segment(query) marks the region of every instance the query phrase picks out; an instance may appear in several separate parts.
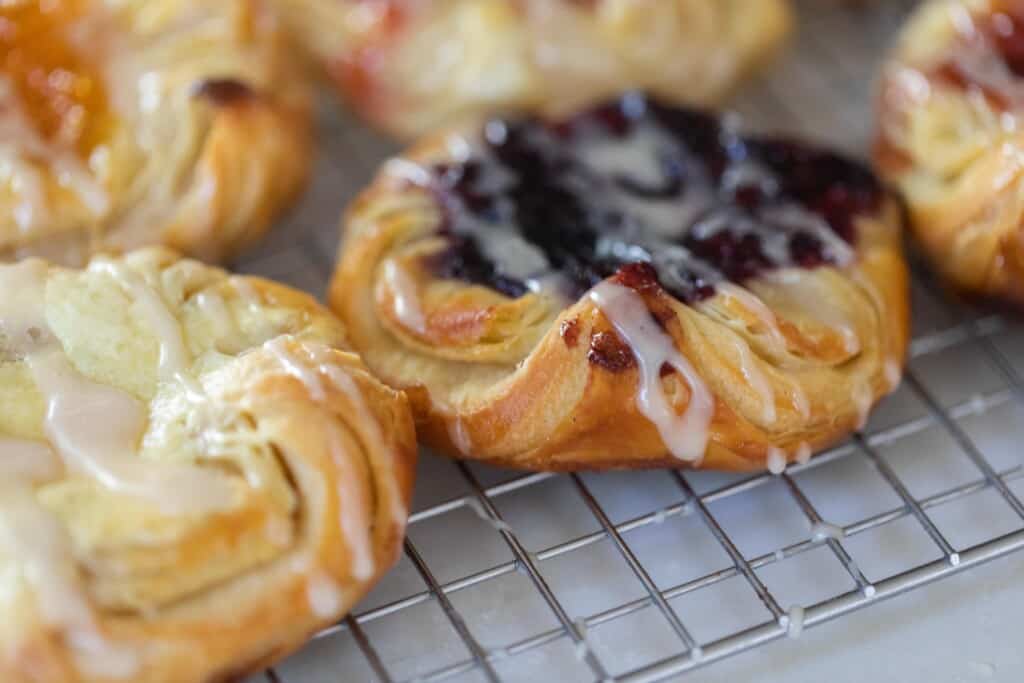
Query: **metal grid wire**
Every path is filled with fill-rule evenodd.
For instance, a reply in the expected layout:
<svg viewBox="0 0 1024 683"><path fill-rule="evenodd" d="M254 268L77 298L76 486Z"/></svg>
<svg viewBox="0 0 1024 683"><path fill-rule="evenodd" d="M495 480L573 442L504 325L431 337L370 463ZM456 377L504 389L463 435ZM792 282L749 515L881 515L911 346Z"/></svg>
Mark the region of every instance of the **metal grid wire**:
<svg viewBox="0 0 1024 683"><path fill-rule="evenodd" d="M1011 486L1024 477L1024 465L997 466L961 423L967 417L985 415L1006 406L1024 406L1023 364L1001 340L1020 329L998 314L974 310L946 298L926 270L915 265L916 334L911 347L911 362L900 394L923 407L919 414L871 423L864 432L777 477L767 474L726 478L713 487L693 473L669 471L657 474L674 489L675 502L617 522L601 501L597 480L587 475L507 474L498 476L476 465L447 464L446 495L412 514L404 561L419 578L421 589L387 595L319 635L313 645L340 637L352 639L343 658L333 661L338 680L500 680L509 662L561 641L585 668L590 680L661 681L792 634L796 616L763 578L764 570L818 550L830 553L848 578L849 588L806 605L801 627L809 628L1024 548L1024 505ZM752 125L795 131L862 153L870 132L870 80L879 56L913 2L847 3L806 0L801 5L800 34L794 49L735 106ZM323 120L325 152L309 197L291 220L239 266L321 293L332 266L338 211L393 148L326 104ZM699 520L727 557L727 566L683 581L658 580L632 541L640 531L683 516ZM549 577L548 567L608 542L641 588L634 598L580 616ZM722 520L723 512L760 488L780 484L811 529L802 538L765 552L746 553ZM544 629L485 646L473 625L479 616L460 597L467 592L490 589L508 576L525 577L549 614ZM857 458L885 482L896 504L837 527L827 527L808 476ZM520 525L510 525L503 503L553 482L560 482L559 496L575 496L592 517L593 529L552 543L526 542ZM427 660L396 663L379 651L380 623L407 623L415 607L435 605L461 645L448 663L433 667ZM448 524L459 510L484 519L489 544L499 540L506 559L480 569L439 572L434 565L439 552L418 540L420 528L433 522ZM674 640L666 655L624 671L613 671L591 644L592 632L646 610L658 614ZM932 547L934 559L871 578L859 567L849 546L857 537L903 520L912 522ZM686 611L673 602L716 586L736 592L745 583L765 610L761 620L703 642L695 633ZM929 430L938 430L950 441L950 452L973 468L973 475L920 494L893 456L907 440ZM936 510L994 492L1012 512L1013 523L960 548L935 521ZM988 364L996 388L951 400L927 380L928 361L950 351L969 353L973 363ZM284 666L265 673L270 682L299 683ZM662 553L685 553L687 549L663 548ZM552 516L561 509L548 497ZM870 490L849 495L874 496Z"/></svg>

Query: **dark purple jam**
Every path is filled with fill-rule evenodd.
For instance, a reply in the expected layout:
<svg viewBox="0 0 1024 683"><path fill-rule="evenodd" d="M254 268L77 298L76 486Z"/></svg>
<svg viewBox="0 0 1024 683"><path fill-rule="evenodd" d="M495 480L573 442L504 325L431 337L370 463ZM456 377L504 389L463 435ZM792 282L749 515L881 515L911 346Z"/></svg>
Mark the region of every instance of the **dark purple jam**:
<svg viewBox="0 0 1024 683"><path fill-rule="evenodd" d="M727 121L705 113L668 106L633 93L557 124L526 117L490 121L481 141L463 161L432 167L433 186L447 212L442 230L450 246L431 259L437 275L485 285L513 297L544 288L574 297L630 265L641 263L671 295L692 303L712 295L719 280L740 282L774 268L843 264L856 240L854 218L878 209L883 191L870 170L835 154L790 141L740 136Z"/></svg>

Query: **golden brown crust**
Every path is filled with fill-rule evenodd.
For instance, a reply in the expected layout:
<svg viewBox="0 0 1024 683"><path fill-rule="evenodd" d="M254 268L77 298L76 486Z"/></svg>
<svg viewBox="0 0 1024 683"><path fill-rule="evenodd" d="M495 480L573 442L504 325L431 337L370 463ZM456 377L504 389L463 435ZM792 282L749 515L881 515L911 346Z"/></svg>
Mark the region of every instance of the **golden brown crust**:
<svg viewBox="0 0 1024 683"><path fill-rule="evenodd" d="M6 28L0 43L0 130L5 138L0 149L0 261L35 256L78 266L93 253L127 250L150 244L168 245L208 261L224 261L262 235L276 215L293 200L304 185L310 160L311 92L277 22L260 0L162 0L158 3L62 0L52 3L28 3L0 9ZM60 73L69 85L40 87L31 73Z"/></svg>
<svg viewBox="0 0 1024 683"><path fill-rule="evenodd" d="M998 46L986 36L986 27L999 15L1024 17L1024 4L1016 0L934 0L924 4L910 20L883 74L879 102L878 140L875 157L878 168L906 197L912 230L932 263L954 287L969 295L990 297L1024 305L1024 205L1018 200L1024 185L1024 137L1017 130L1024 119L1024 82L1005 65Z"/></svg>
<svg viewBox="0 0 1024 683"><path fill-rule="evenodd" d="M786 37L792 21L786 0L629 0L593 0L443 0L427 3L404 0L370 3L347 0L277 0L284 17L299 40L323 62L336 86L369 121L396 136L410 138L468 116L514 108L560 114L631 88L645 89L667 98L702 104L717 103L749 72L765 63Z"/></svg>
<svg viewBox="0 0 1024 683"><path fill-rule="evenodd" d="M0 538L3 597L0 601L0 679L14 683L139 681L173 683L229 680L273 663L298 648L316 631L338 620L396 560L403 538L416 458L414 428L405 397L379 383L347 348L341 324L309 296L262 279L234 276L155 249L97 261L86 271L44 268L46 319L75 370L89 380L127 392L147 406L149 417L139 457L157 471L173 461L204 473L222 472L237 496L232 505L209 512L169 514L151 501L113 491L70 469L31 488L34 505L65 525L74 549L74 565L56 568L72 575L93 619L85 634L102 640L99 651L75 645L77 632L43 609L46 587L33 589L31 567ZM6 410L0 422L0 451L8 438L39 440L44 419L31 376L33 350L13 349L9 321L0 316L0 377L0 406L28 405L28 410ZM185 366L190 382L162 379L154 361L166 351L150 326L136 330L112 320L146 318L137 295L133 304L123 290L125 282L104 264L143 279L179 326L190 360ZM17 511L15 492L7 475L0 489L0 532Z"/></svg>
<svg viewBox="0 0 1024 683"><path fill-rule="evenodd" d="M638 373L629 351L599 308L587 296L567 307L533 292L513 300L484 287L441 279L417 265L419 256L436 248L435 234L443 213L431 193L408 182L389 164L346 213L339 263L329 294L330 303L346 323L353 343L375 375L407 392L417 417L420 440L446 453L507 466L544 470L674 467L693 465L671 455L654 424L637 409ZM863 423L872 404L895 387L905 358L909 332L908 277L900 246L900 209L887 197L877 215L859 218L855 259L848 267L791 271L796 283L770 277L757 277L744 286L771 310L781 342L745 297L724 292L689 307L660 290L643 294L648 308L664 325L677 349L696 369L714 398L709 447L698 467L744 471L763 468L770 454L781 448L789 460L839 441ZM434 135L403 157L424 166L446 158L450 133ZM692 392L674 372L660 379L677 415L686 412ZM395 270L402 273L404 296L418 298L421 319L411 325L396 292ZM763 375L770 386L773 418L746 373Z"/></svg>

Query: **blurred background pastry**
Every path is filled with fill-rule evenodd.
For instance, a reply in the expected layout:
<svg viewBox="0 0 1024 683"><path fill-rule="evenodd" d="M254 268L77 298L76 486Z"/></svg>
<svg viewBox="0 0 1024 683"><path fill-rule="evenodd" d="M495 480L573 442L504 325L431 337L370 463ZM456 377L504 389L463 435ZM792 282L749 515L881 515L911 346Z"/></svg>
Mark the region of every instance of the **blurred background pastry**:
<svg viewBox="0 0 1024 683"><path fill-rule="evenodd" d="M45 0L0 3L0 260L37 255L68 264L81 264L95 251L123 250L149 244L165 244L208 260L223 260L259 236L304 185L310 153L309 89L276 21L258 0Z"/></svg>
<svg viewBox="0 0 1024 683"><path fill-rule="evenodd" d="M901 190L907 202L914 234L935 268L956 288L970 294L1024 303L1024 43L1024 2L1017 0L938 0L924 3L908 23L882 75L875 161L881 172Z"/></svg>
<svg viewBox="0 0 1024 683"><path fill-rule="evenodd" d="M746 73L766 63L788 34L791 18L787 0L437 0L275 0L299 42L313 53L348 101L373 124L397 136L409 138L461 118L512 108L562 114L630 88L642 88L678 102L709 104L719 102Z"/></svg>

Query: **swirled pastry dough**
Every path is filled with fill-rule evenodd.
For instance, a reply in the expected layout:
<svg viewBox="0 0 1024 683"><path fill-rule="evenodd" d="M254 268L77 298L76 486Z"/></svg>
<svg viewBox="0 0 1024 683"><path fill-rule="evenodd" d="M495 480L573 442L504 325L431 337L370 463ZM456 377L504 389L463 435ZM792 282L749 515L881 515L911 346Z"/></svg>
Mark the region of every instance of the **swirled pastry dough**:
<svg viewBox="0 0 1024 683"><path fill-rule="evenodd" d="M907 25L882 77L876 162L882 173L902 190L908 204L913 231L932 262L953 285L967 293L1024 302L1024 131L1024 3L1019 0L943 0L924 3Z"/></svg>
<svg viewBox="0 0 1024 683"><path fill-rule="evenodd" d="M561 114L629 88L643 88L678 101L708 104L719 100L746 73L766 61L788 32L791 15L786 0L431 0L276 0L293 31L327 66L329 74L344 94L370 121L396 135L410 138L469 114L491 113L512 107Z"/></svg>
<svg viewBox="0 0 1024 683"><path fill-rule="evenodd" d="M16 0L0 3L0 261L36 255L69 264L82 264L92 252L129 249L148 244L165 244L209 260L222 260L262 234L271 219L296 194L306 177L309 155L309 88L300 77L275 20L259 0Z"/></svg>
<svg viewBox="0 0 1024 683"><path fill-rule="evenodd" d="M733 469L771 468L775 471L862 426L874 401L898 384L908 335L907 274L900 247L898 209L866 169L825 151L777 140L741 137L731 122L630 95L603 107L553 122L514 117L432 136L404 156L391 160L349 212L331 299L370 368L388 383L407 390L421 424L420 439L450 454L532 469L688 466Z"/></svg>
<svg viewBox="0 0 1024 683"><path fill-rule="evenodd" d="M415 456L413 425L405 398L375 381L354 354L344 351L345 337L339 321L305 295L261 279L233 276L158 248L116 259L96 258L85 270L64 270L34 259L0 267L0 495L0 678L7 683L136 681L176 683L229 680L286 655L316 630L339 618L395 560L403 535Z"/></svg>

